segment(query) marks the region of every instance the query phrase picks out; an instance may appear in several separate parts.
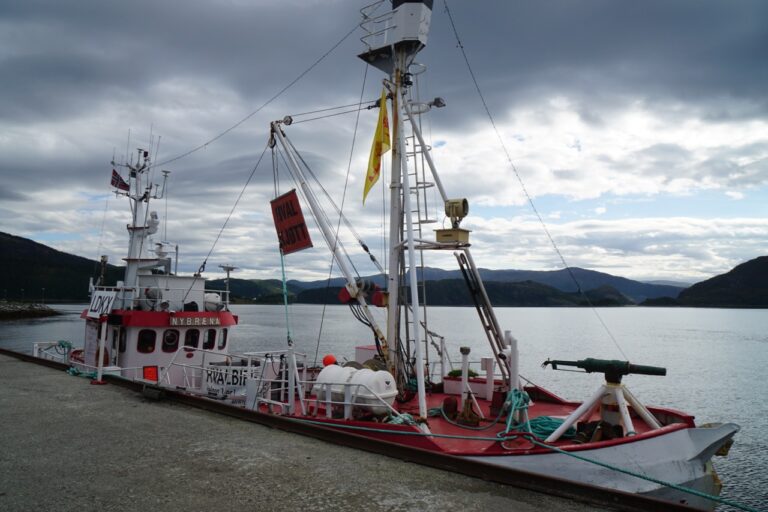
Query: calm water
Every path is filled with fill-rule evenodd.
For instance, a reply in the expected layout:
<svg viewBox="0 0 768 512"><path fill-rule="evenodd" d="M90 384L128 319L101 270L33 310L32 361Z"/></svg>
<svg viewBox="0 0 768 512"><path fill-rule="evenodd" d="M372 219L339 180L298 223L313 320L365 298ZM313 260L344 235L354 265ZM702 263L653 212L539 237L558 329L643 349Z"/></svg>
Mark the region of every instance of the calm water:
<svg viewBox="0 0 768 512"><path fill-rule="evenodd" d="M742 426L728 458L716 458L716 466L725 486L722 496L768 511L768 337L768 310L750 310L659 308L607 308L597 310L628 359L635 363L668 367L667 377L628 376L624 382L640 400L650 404L672 407L695 414L698 422L734 422ZM546 370L539 367L546 358L573 360L589 357L620 359L625 358L608 335L593 311L579 308L498 308L496 312L503 329L509 329L519 341L522 375L568 399L582 400L588 397L600 383L599 376ZM322 319L323 306L297 305L290 309L290 329L297 348L310 356L334 353L339 359L352 358L354 345L372 343L370 331L355 321L345 306L328 306ZM66 339L76 343L82 339L83 325L78 315L84 306L58 306L66 315L62 317L0 324L0 347L30 352L32 342ZM265 350L285 348L286 326L284 309L277 306L233 306L234 312L240 316L240 325L232 342L232 350ZM459 360L458 347L464 345L472 347L472 361L491 354L473 308L432 308L428 317L430 329L444 336L452 359ZM322 320L323 332L318 345L318 333Z"/></svg>

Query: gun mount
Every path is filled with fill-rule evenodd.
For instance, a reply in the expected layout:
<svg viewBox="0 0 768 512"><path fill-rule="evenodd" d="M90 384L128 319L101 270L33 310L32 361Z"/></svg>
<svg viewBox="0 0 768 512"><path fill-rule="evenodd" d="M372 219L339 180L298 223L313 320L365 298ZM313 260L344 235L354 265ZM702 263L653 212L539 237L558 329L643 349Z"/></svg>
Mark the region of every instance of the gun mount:
<svg viewBox="0 0 768 512"><path fill-rule="evenodd" d="M607 382L615 384L620 384L623 376L631 374L637 374L661 376L666 376L666 368L653 366L632 364L627 361L615 360L607 360L591 358L575 361L553 360L548 359L542 365L543 368L550 364L554 370L559 370L558 366L569 366L583 369L585 373L603 373Z"/></svg>

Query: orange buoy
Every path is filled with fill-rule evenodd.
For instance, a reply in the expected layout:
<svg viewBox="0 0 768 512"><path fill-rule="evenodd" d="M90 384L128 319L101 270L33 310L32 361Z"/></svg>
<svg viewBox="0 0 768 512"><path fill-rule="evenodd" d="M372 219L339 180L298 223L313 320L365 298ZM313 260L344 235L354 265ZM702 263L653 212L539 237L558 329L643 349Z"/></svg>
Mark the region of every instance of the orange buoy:
<svg viewBox="0 0 768 512"><path fill-rule="evenodd" d="M322 362L324 367L327 366L332 365L337 363L337 360L334 355L330 354L328 354L323 357Z"/></svg>

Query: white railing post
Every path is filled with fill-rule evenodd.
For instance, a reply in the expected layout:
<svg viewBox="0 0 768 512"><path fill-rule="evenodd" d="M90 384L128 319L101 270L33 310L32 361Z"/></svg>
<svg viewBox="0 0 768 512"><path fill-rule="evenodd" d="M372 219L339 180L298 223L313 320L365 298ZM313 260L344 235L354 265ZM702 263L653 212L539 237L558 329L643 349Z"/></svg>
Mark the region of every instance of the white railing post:
<svg viewBox="0 0 768 512"><path fill-rule="evenodd" d="M519 358L518 343L516 339L511 335L511 331L507 330L505 332L505 343L509 352L507 356L510 380L510 389L521 389L519 381Z"/></svg>
<svg viewBox="0 0 768 512"><path fill-rule="evenodd" d="M462 356L462 404L466 401L467 397L467 391L469 388L469 362L468 357L470 353L470 347L461 347L460 352Z"/></svg>
<svg viewBox="0 0 768 512"><path fill-rule="evenodd" d="M104 384L103 377L104 357L106 341L108 331L107 316L103 315L100 319L100 326L102 329L101 335L99 339L99 348L97 352L97 379L91 382L94 384Z"/></svg>
<svg viewBox="0 0 768 512"><path fill-rule="evenodd" d="M352 415L351 395L351 391L350 384L344 383L344 419L350 419Z"/></svg>

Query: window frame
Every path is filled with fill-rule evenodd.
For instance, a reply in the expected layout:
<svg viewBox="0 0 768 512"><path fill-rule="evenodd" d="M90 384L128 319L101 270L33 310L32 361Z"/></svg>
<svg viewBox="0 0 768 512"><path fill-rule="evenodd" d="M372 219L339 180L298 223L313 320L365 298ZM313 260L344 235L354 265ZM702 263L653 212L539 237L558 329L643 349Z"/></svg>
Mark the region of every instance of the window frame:
<svg viewBox="0 0 768 512"><path fill-rule="evenodd" d="M157 336L157 332L153 329L141 329L138 334L137 339L136 348L137 346L137 352L143 354L151 354L155 352L156 346ZM146 335L143 333L151 333L152 337L151 342L151 349L142 349L143 343L149 346L149 342L142 338Z"/></svg>
<svg viewBox="0 0 768 512"><path fill-rule="evenodd" d="M161 344L161 348L162 352L167 353L173 353L177 351L179 346L180 334L178 329L166 329L163 333ZM166 341L168 335L175 336L175 342L171 344Z"/></svg>
<svg viewBox="0 0 768 512"><path fill-rule="evenodd" d="M213 350L216 345L216 329L206 329L204 338L202 346L203 350Z"/></svg>
<svg viewBox="0 0 768 512"><path fill-rule="evenodd" d="M187 329L185 333L184 342L184 347L186 348L195 349L199 348L200 344L200 333L199 329ZM190 340L194 337L194 344L190 344Z"/></svg>

